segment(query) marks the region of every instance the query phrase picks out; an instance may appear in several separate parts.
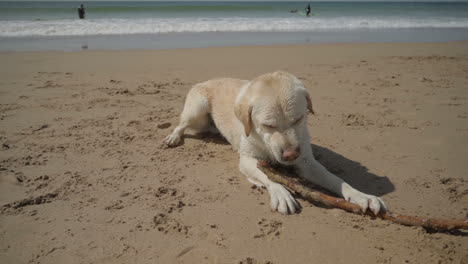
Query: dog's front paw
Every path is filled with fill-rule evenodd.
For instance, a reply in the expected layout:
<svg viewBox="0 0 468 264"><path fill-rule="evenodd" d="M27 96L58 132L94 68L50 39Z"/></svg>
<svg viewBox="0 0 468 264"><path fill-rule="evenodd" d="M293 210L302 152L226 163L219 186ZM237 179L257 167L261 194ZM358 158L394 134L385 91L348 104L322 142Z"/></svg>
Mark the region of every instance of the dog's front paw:
<svg viewBox="0 0 468 264"><path fill-rule="evenodd" d="M350 202L356 204L360 206L362 210L362 212L366 212L367 210L368 209L372 211L375 215L382 211L386 211L387 209L386 205L385 204L382 199L373 195L370 195L359 192L353 192L349 194L344 194L344 198Z"/></svg>
<svg viewBox="0 0 468 264"><path fill-rule="evenodd" d="M294 214L301 207L298 203L286 188L279 184L275 183L270 185L268 189L270 194L271 204L271 208L273 211L277 211L283 214L287 214L289 213Z"/></svg>
<svg viewBox="0 0 468 264"><path fill-rule="evenodd" d="M181 136L178 135L173 133L173 134L168 135L164 140L163 142L169 147L173 147L178 146L181 142Z"/></svg>

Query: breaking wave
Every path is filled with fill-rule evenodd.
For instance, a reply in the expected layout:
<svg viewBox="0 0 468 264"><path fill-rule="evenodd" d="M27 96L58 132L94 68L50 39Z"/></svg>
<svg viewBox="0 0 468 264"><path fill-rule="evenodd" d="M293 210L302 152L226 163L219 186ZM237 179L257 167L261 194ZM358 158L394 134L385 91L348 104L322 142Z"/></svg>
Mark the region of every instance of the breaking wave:
<svg viewBox="0 0 468 264"><path fill-rule="evenodd" d="M339 30L382 29L439 28L468 28L468 18L422 18L416 19L396 17L354 17L339 17L283 18L257 18L241 17L209 18L181 18L111 19L96 19L78 20L74 19L52 20L29 20L1 21L0 26L0 37L50 36L108 35L143 34L177 33L186 32L305 32Z"/></svg>

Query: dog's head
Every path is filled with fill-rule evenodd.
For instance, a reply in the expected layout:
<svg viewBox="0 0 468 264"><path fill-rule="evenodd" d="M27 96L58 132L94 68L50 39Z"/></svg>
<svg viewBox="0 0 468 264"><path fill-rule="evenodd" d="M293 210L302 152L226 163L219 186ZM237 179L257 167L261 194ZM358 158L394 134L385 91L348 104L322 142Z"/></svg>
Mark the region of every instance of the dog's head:
<svg viewBox="0 0 468 264"><path fill-rule="evenodd" d="M308 138L306 126L307 112L313 113L312 103L309 95L302 82L292 75L285 72L276 72L260 76L252 81L244 87L242 89L236 100L235 107L235 113L237 117L243 125L245 134L248 138L251 135L259 138L279 163L290 165L295 163L301 153L300 144L305 138Z"/></svg>

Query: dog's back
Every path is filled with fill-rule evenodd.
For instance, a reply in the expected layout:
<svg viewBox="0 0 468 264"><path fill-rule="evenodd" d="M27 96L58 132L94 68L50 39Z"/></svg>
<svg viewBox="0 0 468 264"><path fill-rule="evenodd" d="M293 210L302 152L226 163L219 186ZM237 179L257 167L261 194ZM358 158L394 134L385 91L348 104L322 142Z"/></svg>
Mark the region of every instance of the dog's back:
<svg viewBox="0 0 468 264"><path fill-rule="evenodd" d="M239 122L234 113L234 104L238 94L243 86L249 82L246 80L227 78L222 78L220 79L214 79L195 85L190 92L194 94L197 93L206 99L208 104L208 112L213 120L216 127L219 131L236 150L239 148L240 138L243 132L242 124Z"/></svg>

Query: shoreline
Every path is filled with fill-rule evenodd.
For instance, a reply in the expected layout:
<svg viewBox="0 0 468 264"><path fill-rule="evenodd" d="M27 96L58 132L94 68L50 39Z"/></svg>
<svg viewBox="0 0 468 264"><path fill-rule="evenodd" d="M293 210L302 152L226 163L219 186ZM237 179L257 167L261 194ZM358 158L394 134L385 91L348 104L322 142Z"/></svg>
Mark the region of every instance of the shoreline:
<svg viewBox="0 0 468 264"><path fill-rule="evenodd" d="M91 53L133 53L174 52L178 51L187 52L201 50L206 50L217 51L235 49L284 49L293 48L306 49L315 47L329 49L338 49L340 46L353 48L357 49L357 47L376 47L384 56L392 54L396 54L406 49L411 51L418 52L414 48L414 46L420 46L424 48L420 53L426 53L432 51L440 53L449 53L454 51L447 49L451 48L455 48L455 51L464 52L463 44L468 44L468 40L461 40L459 41L428 41L422 42L418 41L408 42L336 42L314 43L273 44L243 45L231 45L223 46L203 47L181 48L147 49L133 49L113 50L111 49L95 50L90 49L86 50L41 50L19 51L0 51L0 55L28 53L47 54L47 53L52 54L56 53L61 54L71 54L78 53L82 54ZM386 51L384 47L390 47L392 46L398 47L397 48ZM366 51L361 51L358 55L365 55ZM447 50L441 49L445 46Z"/></svg>
<svg viewBox="0 0 468 264"><path fill-rule="evenodd" d="M384 43L443 42L468 41L468 29L462 28L434 28L430 29L423 28L419 29L387 29L343 31L339 30L333 31L297 32L205 32L195 33L191 32L179 33L145 34L115 35L54 36L0 37L0 51L67 51L90 50L150 50L173 49L201 48L235 46L266 45L328 44L333 43Z"/></svg>

